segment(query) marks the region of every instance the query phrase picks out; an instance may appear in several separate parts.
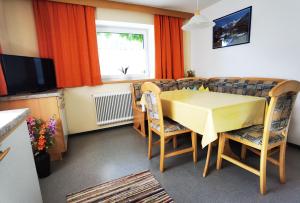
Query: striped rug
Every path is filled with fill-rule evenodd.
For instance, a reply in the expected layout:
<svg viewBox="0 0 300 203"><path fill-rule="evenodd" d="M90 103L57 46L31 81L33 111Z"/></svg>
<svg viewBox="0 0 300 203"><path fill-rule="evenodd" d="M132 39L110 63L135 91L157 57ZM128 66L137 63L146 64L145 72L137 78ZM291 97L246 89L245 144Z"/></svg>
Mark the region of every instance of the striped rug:
<svg viewBox="0 0 300 203"><path fill-rule="evenodd" d="M165 203L174 202L173 200L160 185L153 175L149 171L146 171L130 175L111 181L92 187L86 189L79 192L67 195L67 203L79 203L102 202L152 202L154 203L163 202Z"/></svg>

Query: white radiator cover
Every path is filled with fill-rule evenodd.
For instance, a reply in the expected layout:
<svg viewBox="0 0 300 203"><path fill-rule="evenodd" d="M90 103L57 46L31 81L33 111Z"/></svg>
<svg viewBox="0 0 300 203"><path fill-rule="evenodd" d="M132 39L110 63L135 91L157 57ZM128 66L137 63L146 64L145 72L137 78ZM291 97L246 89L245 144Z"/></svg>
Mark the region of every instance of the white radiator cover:
<svg viewBox="0 0 300 203"><path fill-rule="evenodd" d="M129 121L133 119L132 100L132 96L130 91L123 91L121 92L110 92L94 94L92 95L93 97L94 102L96 111L96 124L99 125L104 125L115 124L120 122Z"/></svg>

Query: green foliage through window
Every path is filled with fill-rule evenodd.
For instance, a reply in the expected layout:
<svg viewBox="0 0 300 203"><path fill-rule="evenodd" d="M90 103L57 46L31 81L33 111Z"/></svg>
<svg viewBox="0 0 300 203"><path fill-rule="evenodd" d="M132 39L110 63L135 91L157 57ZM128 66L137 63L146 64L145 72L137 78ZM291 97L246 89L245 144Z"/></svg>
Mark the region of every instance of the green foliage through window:
<svg viewBox="0 0 300 203"><path fill-rule="evenodd" d="M144 38L143 34L139 34L125 33L118 33L104 32L100 32L96 34L100 34L104 33L107 38L109 38L113 35L111 34L119 34L120 36L121 37L127 39L129 41L137 41L143 43L144 39Z"/></svg>

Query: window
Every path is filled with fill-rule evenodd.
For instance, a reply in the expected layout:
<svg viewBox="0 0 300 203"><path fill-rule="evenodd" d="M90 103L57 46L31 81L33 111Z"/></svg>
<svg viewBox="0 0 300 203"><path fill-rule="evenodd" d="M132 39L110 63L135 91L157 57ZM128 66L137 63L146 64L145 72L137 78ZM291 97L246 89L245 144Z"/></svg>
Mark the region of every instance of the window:
<svg viewBox="0 0 300 203"><path fill-rule="evenodd" d="M151 54L153 48L148 48L154 46L154 40L150 40L149 35L149 29L145 28L140 28L131 24L130 27L113 26L101 25L97 25L97 40L101 74L103 81L115 80L119 80L142 79L152 78L154 75L154 69L153 65L154 63L153 54ZM153 43L153 45L149 46L149 43Z"/></svg>

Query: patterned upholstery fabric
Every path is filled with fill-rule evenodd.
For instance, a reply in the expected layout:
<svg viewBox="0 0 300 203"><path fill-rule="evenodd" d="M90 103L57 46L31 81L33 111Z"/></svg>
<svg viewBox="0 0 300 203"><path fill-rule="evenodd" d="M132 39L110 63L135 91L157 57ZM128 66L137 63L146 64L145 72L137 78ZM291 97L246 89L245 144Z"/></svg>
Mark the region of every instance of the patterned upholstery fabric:
<svg viewBox="0 0 300 203"><path fill-rule="evenodd" d="M199 79L183 79L185 80L181 80L177 81L178 87L179 90L185 88L193 89L196 88L198 90L201 86L205 84L205 80Z"/></svg>
<svg viewBox="0 0 300 203"><path fill-rule="evenodd" d="M279 83L275 81L270 81L252 80L246 80L245 95L248 95L262 97L268 97L268 95L272 88L276 86Z"/></svg>
<svg viewBox="0 0 300 203"><path fill-rule="evenodd" d="M280 96L277 101L275 107L272 117L271 129L269 130L274 134L280 134L282 130L284 130L288 125L291 114L297 95L297 93L293 92L289 92L285 94Z"/></svg>
<svg viewBox="0 0 300 203"><path fill-rule="evenodd" d="M150 118L158 120L160 119L159 116L159 114L158 109L156 96L152 93L151 92L147 92L146 94L145 92L145 98L147 106L147 110L149 114Z"/></svg>
<svg viewBox="0 0 300 203"><path fill-rule="evenodd" d="M289 92L280 96L279 96L275 105L275 108L272 115L271 116L271 126L269 130L270 131L269 144L271 144L275 143L284 139L284 134L283 136L282 131L286 129L288 126L289 121L291 114L297 95L297 93L293 92ZM228 132L225 134L228 134L232 136L238 136L242 139L246 139L256 144L262 145L262 142L264 126L262 125L255 125L257 126L252 126L250 127Z"/></svg>
<svg viewBox="0 0 300 203"><path fill-rule="evenodd" d="M241 139L245 139L253 143L260 145L262 144L263 134L264 125L256 125L254 126L253 126L245 128L238 130L232 131L225 133L227 134L234 137L240 137ZM280 134L273 134L275 135L270 135L269 140L269 144L273 144L283 140L284 138L284 136Z"/></svg>
<svg viewBox="0 0 300 203"><path fill-rule="evenodd" d="M152 83L156 84L161 90L162 91L171 91L176 90L178 89L177 84L178 83L174 80L157 80Z"/></svg>
<svg viewBox="0 0 300 203"><path fill-rule="evenodd" d="M164 118L164 131L165 133L172 132L180 130L186 130L188 129L178 123L174 121L167 118ZM151 122L151 127L159 131L160 131L160 126L158 122L157 123L153 122L152 124Z"/></svg>
<svg viewBox="0 0 300 203"><path fill-rule="evenodd" d="M231 79L221 78L219 79L209 79L207 86L208 87L210 91L236 94L254 96L263 97L267 98L267 99L269 103L270 99L268 95L271 89L277 85L278 83L277 81L273 81L253 80L249 80L241 78L242 79Z"/></svg>
<svg viewBox="0 0 300 203"><path fill-rule="evenodd" d="M141 87L143 83L141 82L137 83L134 83L132 84L133 86L135 98L134 97L135 101L140 101L140 100L142 96L142 94Z"/></svg>
<svg viewBox="0 0 300 203"><path fill-rule="evenodd" d="M218 79L210 79L207 84L207 88L208 87L210 91L216 92L229 93L234 93L236 92L237 84L239 80L237 79L231 79L222 78Z"/></svg>
<svg viewBox="0 0 300 203"><path fill-rule="evenodd" d="M155 80L157 81L152 81L163 91L169 91L176 90L178 89L177 84L178 83L174 80ZM140 101L140 100L142 96L141 85L142 87L143 82L137 82L132 84L133 86L134 91L135 101Z"/></svg>

